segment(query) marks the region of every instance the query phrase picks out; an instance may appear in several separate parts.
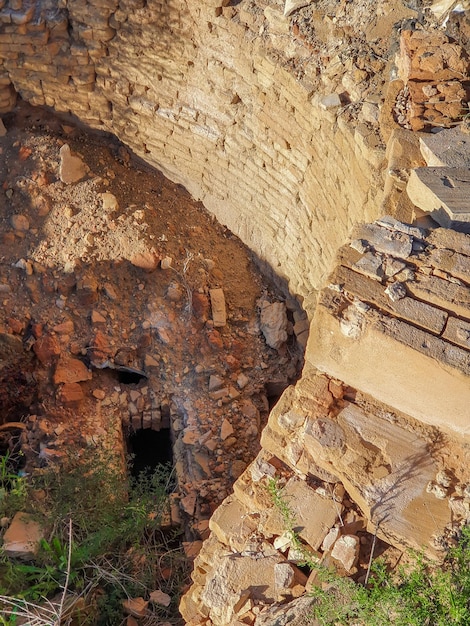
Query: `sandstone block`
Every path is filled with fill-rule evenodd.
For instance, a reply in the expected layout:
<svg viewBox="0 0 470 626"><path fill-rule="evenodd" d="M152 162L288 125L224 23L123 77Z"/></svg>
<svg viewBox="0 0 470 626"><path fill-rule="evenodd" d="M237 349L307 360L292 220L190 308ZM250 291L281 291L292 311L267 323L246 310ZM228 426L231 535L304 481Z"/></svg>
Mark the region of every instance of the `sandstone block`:
<svg viewBox="0 0 470 626"><path fill-rule="evenodd" d="M332 281L343 286L347 293L364 301L374 305L382 311L386 311L395 316L411 322L436 334L440 334L447 321L447 313L424 302L405 296L397 300L390 299L386 294L384 286L340 265L332 276Z"/></svg>
<svg viewBox="0 0 470 626"><path fill-rule="evenodd" d="M305 626L306 615L310 614L312 605L316 601L306 594L287 603L275 604L264 608L255 619L254 626L270 626L287 624L290 626Z"/></svg>
<svg viewBox="0 0 470 626"><path fill-rule="evenodd" d="M78 406L83 400L85 396L81 387L80 383L64 383L61 388L58 395L60 401L66 406L71 407Z"/></svg>
<svg viewBox="0 0 470 626"><path fill-rule="evenodd" d="M343 568L348 572L352 570L356 563L358 558L360 542L358 537L354 535L343 535L335 543L331 554L332 558L340 562Z"/></svg>
<svg viewBox="0 0 470 626"><path fill-rule="evenodd" d="M147 251L145 252L137 253L128 260L135 266L148 271L152 271L156 269L160 263L160 259L156 253L152 251Z"/></svg>
<svg viewBox="0 0 470 626"><path fill-rule="evenodd" d="M217 537L219 541L237 551L241 551L246 542L251 535L257 528L256 516L251 514L249 509L236 498L234 496L230 496L218 507L212 516L209 521L209 527Z"/></svg>
<svg viewBox="0 0 470 626"><path fill-rule="evenodd" d="M282 490L282 497L288 504L292 512L295 522L295 527L301 537L315 550L319 548L329 530L335 523L342 508L342 505L325 498L318 494L303 481L293 476ZM285 529L284 523L278 510L275 508L263 526L263 530L269 534L282 534Z"/></svg>
<svg viewBox="0 0 470 626"><path fill-rule="evenodd" d="M444 33L437 31L403 31L400 40L400 51L396 60L399 76L405 83L409 80L430 81L442 81L462 78L468 76L469 70L469 61L464 49L457 44L450 43L449 39Z"/></svg>
<svg viewBox="0 0 470 626"><path fill-rule="evenodd" d="M287 316L285 304L281 302L270 303L267 301L262 301L260 309L260 320L261 330L265 338L267 344L274 349L279 349L288 338L287 331Z"/></svg>
<svg viewBox="0 0 470 626"><path fill-rule="evenodd" d="M427 212L443 227L470 230L470 170L461 168L433 167L417 168L411 172L407 187L407 193L412 202L418 207Z"/></svg>
<svg viewBox="0 0 470 626"><path fill-rule="evenodd" d="M427 239L430 244L439 248L446 248L470 257L470 236L466 234L443 228L437 228L432 230Z"/></svg>
<svg viewBox="0 0 470 626"><path fill-rule="evenodd" d="M53 378L54 384L69 383L76 383L92 379L92 373L80 359L72 359L60 361L57 366Z"/></svg>
<svg viewBox="0 0 470 626"><path fill-rule="evenodd" d="M50 335L46 335L41 337L35 342L33 346L33 350L41 364L48 365L61 353L61 349L59 344L56 338Z"/></svg>
<svg viewBox="0 0 470 626"><path fill-rule="evenodd" d="M470 348L470 322L465 321L454 317L450 317L446 326L445 331L443 334L443 338L451 342L468 349Z"/></svg>
<svg viewBox="0 0 470 626"><path fill-rule="evenodd" d="M3 538L3 549L6 556L16 558L29 559L34 558L39 548L39 544L44 535L43 530L38 522L34 521L30 515L18 511L15 515Z"/></svg>
<svg viewBox="0 0 470 626"><path fill-rule="evenodd" d="M377 224L368 224L357 227L354 232L354 238L364 240L378 252L402 259L406 259L411 255L413 239L409 234L395 230L384 228Z"/></svg>
<svg viewBox="0 0 470 626"><path fill-rule="evenodd" d="M233 622L235 616L250 597L254 602L259 601L271 603L277 599L278 591L275 580L275 565L286 561L268 543L258 547L257 553L250 556L239 555L235 558L231 556L218 552L217 565L207 574L206 583L200 594L202 603L208 608L209 616L215 624L229 624Z"/></svg>
<svg viewBox="0 0 470 626"><path fill-rule="evenodd" d="M470 435L465 398L468 392L468 353L408 324L376 313L370 319L365 315L364 324L356 336L345 336L342 331L341 322L332 311L328 312L321 299L316 312L315 322L312 326L309 342L315 349L307 352L309 362L319 369L357 389L361 390L419 420L462 436ZM413 293L417 292L416 281L408 281L407 285ZM338 307L344 306L336 293L331 295L338 300ZM458 286L444 281L449 288ZM409 368L414 372L413 377L408 376ZM383 359L383 354L387 354L387 359ZM467 302L470 295L466 293Z"/></svg>
<svg viewBox="0 0 470 626"><path fill-rule="evenodd" d="M444 249L437 249L431 251L426 258L426 262L439 270L444 272L456 278L461 280L465 283L470 283L470 256L461 254L452 250Z"/></svg>
<svg viewBox="0 0 470 626"><path fill-rule="evenodd" d="M64 144L60 150L60 165L59 174L61 181L67 184L75 183L81 180L87 174L87 167L80 157L72 155L69 144Z"/></svg>
<svg viewBox="0 0 470 626"><path fill-rule="evenodd" d="M225 299L223 289L219 288L215 288L209 290L212 311L212 315L215 327L221 327L225 326L227 321Z"/></svg>
<svg viewBox="0 0 470 626"><path fill-rule="evenodd" d="M464 318L470 321L470 294L468 288L459 284L454 283L437 276L418 274L415 281L407 281L407 288L410 293L418 299L426 301Z"/></svg>

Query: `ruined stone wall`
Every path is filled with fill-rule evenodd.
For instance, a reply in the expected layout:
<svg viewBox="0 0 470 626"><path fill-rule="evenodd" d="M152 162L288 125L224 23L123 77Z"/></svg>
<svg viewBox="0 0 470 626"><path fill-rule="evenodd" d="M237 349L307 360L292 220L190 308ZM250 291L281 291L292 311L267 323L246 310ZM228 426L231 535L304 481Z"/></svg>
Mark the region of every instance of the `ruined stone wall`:
<svg viewBox="0 0 470 626"><path fill-rule="evenodd" d="M311 84L301 83L280 62L274 46L258 33L265 16L247 11L245 1L224 8L222 0L206 0L196 3L185 0L158 1L128 0L65 0L61 3L10 0L0 12L0 112L12 108L13 88L26 101L76 115L90 126L113 132L143 158L183 185L239 237L280 276L286 278L293 293L313 298L329 270L335 251L344 241L354 222L374 219L380 211L381 185L376 182L383 155L381 144L366 125L351 127L338 109L337 115L318 107L318 95ZM285 45L285 36L276 40L279 47Z"/></svg>

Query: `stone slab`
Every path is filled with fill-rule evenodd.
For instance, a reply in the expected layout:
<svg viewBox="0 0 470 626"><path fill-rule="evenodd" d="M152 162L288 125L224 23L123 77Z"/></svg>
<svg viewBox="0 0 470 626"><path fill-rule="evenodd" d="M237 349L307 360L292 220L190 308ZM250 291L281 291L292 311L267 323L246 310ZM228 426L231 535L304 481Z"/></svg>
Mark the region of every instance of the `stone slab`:
<svg viewBox="0 0 470 626"><path fill-rule="evenodd" d="M39 523L33 520L31 516L22 512L17 512L5 533L3 539L3 549L6 556L17 558L30 559L34 557L39 547L39 542L44 536L43 531Z"/></svg>
<svg viewBox="0 0 470 626"><path fill-rule="evenodd" d="M450 317L446 326L446 328L443 334L443 338L449 341L465 348L470 349L470 322L465 321L454 317Z"/></svg>
<svg viewBox="0 0 470 626"><path fill-rule="evenodd" d="M305 595L288 603L274 604L265 608L256 618L253 626L319 626L319 622L308 617L312 610L312 606L315 601L310 595Z"/></svg>
<svg viewBox="0 0 470 626"><path fill-rule="evenodd" d="M299 405L306 403L311 392L310 405L315 405L315 390L309 390L302 379L296 386L295 392L283 406L276 405L269 417L268 428L275 438L267 442L282 449L287 442L297 441L303 446L305 463L312 470L315 464L327 472L333 469L349 495L372 521L369 530L375 533L375 525L379 524L379 535L395 545L406 545L419 549L424 545L432 552L432 537L436 530L445 526L450 521L450 512L446 501L438 500L426 490L429 481L434 480L438 467L429 453L428 442L413 431L402 428L398 421L383 418L389 415L380 404L368 403L366 408L350 403L336 414L325 417L310 413L305 422L299 422L295 431L287 428L283 416L289 412L299 412Z"/></svg>
<svg viewBox="0 0 470 626"><path fill-rule="evenodd" d="M60 150L60 163L59 174L61 181L67 184L75 183L81 180L87 174L87 169L85 164L80 157L71 154L70 148L68 144L64 144Z"/></svg>
<svg viewBox="0 0 470 626"><path fill-rule="evenodd" d="M250 514L250 509L232 495L225 499L223 503L218 507L212 516L209 521L209 528L217 537L220 542L239 551L248 538L257 529L257 523Z"/></svg>
<svg viewBox="0 0 470 626"><path fill-rule="evenodd" d="M431 214L434 220L442 226L449 228L454 228L466 231L470 230L470 170L462 168L427 167L429 168L417 168L412 171L407 186L407 193L411 201L418 207Z"/></svg>
<svg viewBox="0 0 470 626"><path fill-rule="evenodd" d="M337 316L339 312L328 311L323 298L317 308L307 351L307 361L320 370L424 423L437 426L443 430L470 440L470 425L468 419L468 407L470 400L470 377L458 368L445 361L454 354L454 347L450 344L440 352L432 344L436 338L402 322L400 328L389 323L384 315L371 324L365 317L356 337L344 335L340 320ZM457 361L461 353L457 347ZM423 351L418 350L421 341ZM336 299L339 294L332 294ZM408 336L403 336L405 329Z"/></svg>
<svg viewBox="0 0 470 626"><path fill-rule="evenodd" d="M357 227L354 231L354 238L365 240L378 252L402 259L407 259L410 255L412 251L413 238L411 235L394 229L384 228L377 224L368 224Z"/></svg>
<svg viewBox="0 0 470 626"><path fill-rule="evenodd" d="M223 289L219 288L210 289L210 296L212 311L213 322L215 327L222 327L226 325L227 318L226 317L226 311L225 298L224 294Z"/></svg>
<svg viewBox="0 0 470 626"><path fill-rule="evenodd" d="M470 168L470 134L462 131L460 125L450 129L444 129L435 134L431 133L421 134L420 139L420 149L424 159L429 167Z"/></svg>
<svg viewBox="0 0 470 626"><path fill-rule="evenodd" d="M407 281L406 285L409 292L415 297L420 300L426 301L464 318L470 321L470 289L466 286L454 283L438 276L430 275L417 274L415 281Z"/></svg>
<svg viewBox="0 0 470 626"><path fill-rule="evenodd" d="M246 601L250 598L254 601L272 603L277 599L278 592L275 579L275 566L279 563L285 562L284 558L275 551L269 543L258 547L257 550L249 554L218 554L217 565L207 575L205 585L200 595L202 603L209 608L209 616L214 624L232 624L236 614Z"/></svg>
<svg viewBox="0 0 470 626"><path fill-rule="evenodd" d="M373 280L368 279L364 276L340 265L332 276L332 282L342 285L347 292L374 306L395 316L409 321L436 334L441 334L448 317L447 313L424 302L406 296L393 302L386 294L384 286Z"/></svg>
<svg viewBox="0 0 470 626"><path fill-rule="evenodd" d="M444 228L436 228L428 236L427 241L434 246L440 248L444 248L458 252L467 256L470 256L470 235Z"/></svg>
<svg viewBox="0 0 470 626"><path fill-rule="evenodd" d="M430 252L427 257L427 261L430 262L432 266L451 275L451 276L461 280L468 284L470 283L470 257L448 249L437 249Z"/></svg>

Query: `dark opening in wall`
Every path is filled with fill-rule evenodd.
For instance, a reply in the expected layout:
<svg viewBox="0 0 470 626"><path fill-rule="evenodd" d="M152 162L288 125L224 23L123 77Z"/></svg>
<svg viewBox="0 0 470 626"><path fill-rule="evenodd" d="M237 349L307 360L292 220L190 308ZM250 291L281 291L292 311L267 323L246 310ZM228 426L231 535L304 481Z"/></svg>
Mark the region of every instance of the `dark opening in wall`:
<svg viewBox="0 0 470 626"><path fill-rule="evenodd" d="M266 396L268 400L269 408L270 412L276 404L280 398L285 389L289 386L289 382L286 380L279 380L277 381L268 381L265 385Z"/></svg>
<svg viewBox="0 0 470 626"><path fill-rule="evenodd" d="M128 449L133 458L131 469L132 476L137 477L142 472L154 473L158 466L172 464L173 460L172 446L170 428L164 428L157 431L150 429L140 429L134 432L128 439Z"/></svg>
<svg viewBox="0 0 470 626"><path fill-rule="evenodd" d="M137 371L133 371L130 369L122 368L118 368L117 373L119 382L123 384L137 384L146 379L146 375Z"/></svg>

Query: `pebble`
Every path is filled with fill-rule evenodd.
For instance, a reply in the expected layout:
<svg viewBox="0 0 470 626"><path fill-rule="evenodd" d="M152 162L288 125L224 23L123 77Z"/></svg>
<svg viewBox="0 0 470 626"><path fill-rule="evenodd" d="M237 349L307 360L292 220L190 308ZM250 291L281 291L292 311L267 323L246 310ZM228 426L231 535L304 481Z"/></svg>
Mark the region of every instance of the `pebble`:
<svg viewBox="0 0 470 626"><path fill-rule="evenodd" d="M237 384L240 389L244 389L249 382L249 379L245 374L241 373L237 378Z"/></svg>
<svg viewBox="0 0 470 626"><path fill-rule="evenodd" d="M71 184L80 181L86 174L87 169L86 166L80 157L71 154L70 146L68 144L64 144L60 150L60 160L59 176L61 181L66 184Z"/></svg>
<svg viewBox="0 0 470 626"><path fill-rule="evenodd" d="M14 267L21 269L25 271L27 275L32 275L33 273L33 264L29 261L26 260L22 258L14 264Z"/></svg>
<svg viewBox="0 0 470 626"><path fill-rule="evenodd" d="M117 210L119 207L117 198L113 194L108 192L103 193L99 194L101 198L103 209L110 212Z"/></svg>
<svg viewBox="0 0 470 626"><path fill-rule="evenodd" d="M24 232L29 230L30 224L29 219L25 216L20 214L16 214L11 216L10 221L13 229L17 231L22 231Z"/></svg>

